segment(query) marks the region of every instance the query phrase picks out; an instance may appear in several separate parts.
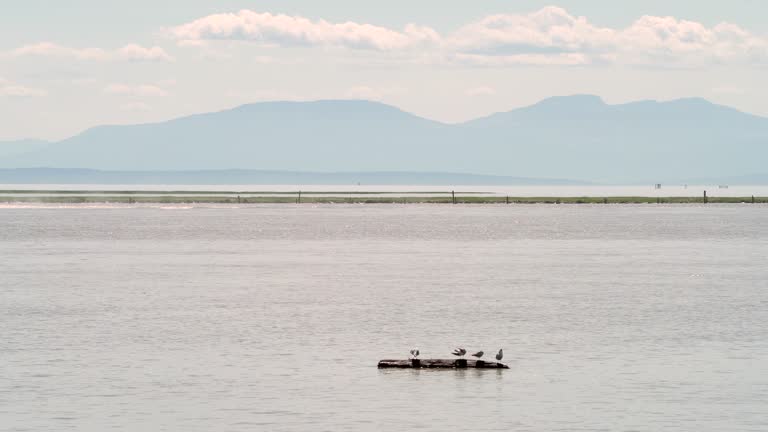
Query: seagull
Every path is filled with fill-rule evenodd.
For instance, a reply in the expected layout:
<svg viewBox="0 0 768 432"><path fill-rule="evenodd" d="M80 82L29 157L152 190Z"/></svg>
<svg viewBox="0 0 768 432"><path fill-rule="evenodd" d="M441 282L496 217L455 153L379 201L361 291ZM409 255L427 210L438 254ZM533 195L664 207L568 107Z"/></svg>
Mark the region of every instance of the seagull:
<svg viewBox="0 0 768 432"><path fill-rule="evenodd" d="M479 351L471 355L479 359L484 355L484 353L483 351Z"/></svg>
<svg viewBox="0 0 768 432"><path fill-rule="evenodd" d="M462 348L457 348L451 353L454 355L458 357L463 357L466 353L467 352L466 349Z"/></svg>
<svg viewBox="0 0 768 432"><path fill-rule="evenodd" d="M417 349L414 349L410 350L410 355L411 353L412 358L415 358L414 359L418 357L420 353L419 349L415 348Z"/></svg>
<svg viewBox="0 0 768 432"><path fill-rule="evenodd" d="M495 358L498 360L496 361L501 361L503 357L503 349L500 349L496 355Z"/></svg>

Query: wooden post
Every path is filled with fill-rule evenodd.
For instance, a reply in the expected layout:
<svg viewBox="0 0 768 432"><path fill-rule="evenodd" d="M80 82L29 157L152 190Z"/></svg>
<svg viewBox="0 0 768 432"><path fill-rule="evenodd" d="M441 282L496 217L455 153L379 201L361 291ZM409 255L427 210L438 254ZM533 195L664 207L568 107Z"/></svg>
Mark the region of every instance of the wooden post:
<svg viewBox="0 0 768 432"><path fill-rule="evenodd" d="M455 204L456 204L455 191L452 191L452 203Z"/></svg>
<svg viewBox="0 0 768 432"><path fill-rule="evenodd" d="M465 359L459 359L455 361L455 367L458 368L467 368L467 360Z"/></svg>
<svg viewBox="0 0 768 432"><path fill-rule="evenodd" d="M415 358L411 360L411 366L414 368L419 368L421 367L421 363L420 359L417 359Z"/></svg>
<svg viewBox="0 0 768 432"><path fill-rule="evenodd" d="M755 202L755 198L753 194L752 196L752 204L756 203Z"/></svg>
<svg viewBox="0 0 768 432"><path fill-rule="evenodd" d="M604 204L608 204L608 198L604 198Z"/></svg>
<svg viewBox="0 0 768 432"><path fill-rule="evenodd" d="M300 204L301 202L301 191L298 192L297 204Z"/></svg>
<svg viewBox="0 0 768 432"><path fill-rule="evenodd" d="M707 191L705 190L703 194L703 200L704 204L707 204L708 202Z"/></svg>
<svg viewBox="0 0 768 432"><path fill-rule="evenodd" d="M239 205L241 202L241 198L239 194L237 197L237 201Z"/></svg>
<svg viewBox="0 0 768 432"><path fill-rule="evenodd" d="M506 196L506 204L509 204L509 196Z"/></svg>

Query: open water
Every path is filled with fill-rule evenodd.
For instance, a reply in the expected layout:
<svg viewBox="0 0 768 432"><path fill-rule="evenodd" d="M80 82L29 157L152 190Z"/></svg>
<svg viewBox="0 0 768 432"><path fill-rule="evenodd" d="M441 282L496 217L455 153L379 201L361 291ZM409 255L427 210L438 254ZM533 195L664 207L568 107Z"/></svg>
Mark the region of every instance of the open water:
<svg viewBox="0 0 768 432"><path fill-rule="evenodd" d="M0 209L0 430L5 431L479 431L768 431L768 207L761 205L522 205L498 206L403 205L113 206L5 206ZM407 358L409 349L419 347L423 357L447 358L455 346L492 353L503 346L509 371L377 370L381 358Z"/></svg>

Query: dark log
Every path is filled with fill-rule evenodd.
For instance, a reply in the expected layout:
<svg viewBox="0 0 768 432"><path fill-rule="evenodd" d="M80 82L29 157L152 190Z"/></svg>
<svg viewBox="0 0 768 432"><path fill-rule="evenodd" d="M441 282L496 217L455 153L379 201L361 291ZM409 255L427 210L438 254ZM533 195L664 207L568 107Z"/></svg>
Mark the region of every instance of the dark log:
<svg viewBox="0 0 768 432"><path fill-rule="evenodd" d="M510 369L507 365L500 363L480 360L450 359L419 359L418 361L406 360L380 360L378 364L378 368L429 368L446 369L467 368Z"/></svg>

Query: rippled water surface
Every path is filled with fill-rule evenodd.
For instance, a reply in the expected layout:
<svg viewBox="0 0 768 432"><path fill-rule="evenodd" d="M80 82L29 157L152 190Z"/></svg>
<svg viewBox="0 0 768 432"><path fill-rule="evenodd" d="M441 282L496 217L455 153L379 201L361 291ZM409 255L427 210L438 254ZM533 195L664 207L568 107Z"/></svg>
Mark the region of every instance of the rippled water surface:
<svg viewBox="0 0 768 432"><path fill-rule="evenodd" d="M277 205L244 207L2 208L0 219L0 431L324 431L487 430L768 431L768 207L757 205L699 206L620 206ZM380 358L407 358L409 348L420 347L423 357L448 357L455 345L490 352L504 346L509 371L379 371L375 365Z"/></svg>

